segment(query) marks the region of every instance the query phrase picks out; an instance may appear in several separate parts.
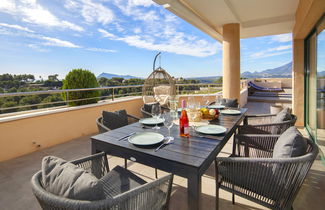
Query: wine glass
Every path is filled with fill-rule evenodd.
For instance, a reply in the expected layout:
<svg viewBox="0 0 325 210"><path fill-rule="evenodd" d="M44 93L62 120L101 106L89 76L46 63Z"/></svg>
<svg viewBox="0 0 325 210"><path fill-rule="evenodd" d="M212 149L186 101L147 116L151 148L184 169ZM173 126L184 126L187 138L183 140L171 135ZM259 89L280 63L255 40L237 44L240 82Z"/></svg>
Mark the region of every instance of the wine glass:
<svg viewBox="0 0 325 210"><path fill-rule="evenodd" d="M202 101L205 106L208 106L210 103L209 99L209 95L205 95L202 97Z"/></svg>
<svg viewBox="0 0 325 210"><path fill-rule="evenodd" d="M222 96L220 95L216 95L216 105L221 105L222 103Z"/></svg>
<svg viewBox="0 0 325 210"><path fill-rule="evenodd" d="M160 118L161 112L161 108L159 103L155 103L157 104L153 104L152 107L151 113L153 117L154 118L158 120ZM154 128L153 126L153 129L160 129L160 128L157 123Z"/></svg>
<svg viewBox="0 0 325 210"><path fill-rule="evenodd" d="M170 141L174 140L174 137L171 136L170 130L172 127L174 123L174 116L169 112L167 112L163 114L164 124L168 129L168 135L165 139L168 141Z"/></svg>

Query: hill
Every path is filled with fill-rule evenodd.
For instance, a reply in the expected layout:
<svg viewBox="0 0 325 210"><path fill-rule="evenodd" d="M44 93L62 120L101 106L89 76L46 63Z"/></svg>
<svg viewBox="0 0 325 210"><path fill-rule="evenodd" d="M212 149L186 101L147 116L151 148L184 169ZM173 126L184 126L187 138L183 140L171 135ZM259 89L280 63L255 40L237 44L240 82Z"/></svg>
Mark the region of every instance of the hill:
<svg viewBox="0 0 325 210"><path fill-rule="evenodd" d="M206 77L194 77L186 78L184 79L191 80L199 80L201 84L202 83L212 83L216 80L220 78L220 76L210 76Z"/></svg>
<svg viewBox="0 0 325 210"><path fill-rule="evenodd" d="M292 62L290 62L286 64L276 68L271 69L267 69L262 71L256 72L258 71L253 72L249 72L247 71L242 73L241 76L241 77L250 78L291 78L292 76Z"/></svg>
<svg viewBox="0 0 325 210"><path fill-rule="evenodd" d="M102 73L96 77L99 78L103 77L108 79L112 79L114 77L120 77L126 79L139 78L134 76L128 75L122 75L107 73Z"/></svg>

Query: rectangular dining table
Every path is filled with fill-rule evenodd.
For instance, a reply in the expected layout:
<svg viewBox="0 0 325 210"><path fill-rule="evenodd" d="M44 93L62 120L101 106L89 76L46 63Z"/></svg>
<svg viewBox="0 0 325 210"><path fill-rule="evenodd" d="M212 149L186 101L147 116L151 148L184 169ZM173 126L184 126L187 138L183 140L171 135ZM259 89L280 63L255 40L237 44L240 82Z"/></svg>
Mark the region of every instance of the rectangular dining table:
<svg viewBox="0 0 325 210"><path fill-rule="evenodd" d="M171 130L171 134L175 139L172 144L165 145L157 151L154 150L160 145L144 146L136 146L128 142L127 138L121 140L117 140L134 132L141 132L152 131L161 133L165 136L168 135L168 130L164 127L158 130L151 130L139 123L132 124L91 137L91 141L92 153L105 152L109 155L121 157L158 169L186 178L187 178L188 187L187 191L188 195L188 209L195 210L200 209L201 195L201 177L213 162L221 150L230 138L235 132L238 125L242 122L247 109L240 108L241 114L235 115L227 115L221 114L217 120L209 123L223 126L228 129L224 134L218 135L205 135L197 134L192 131L189 138L180 137L178 126L174 126Z"/></svg>

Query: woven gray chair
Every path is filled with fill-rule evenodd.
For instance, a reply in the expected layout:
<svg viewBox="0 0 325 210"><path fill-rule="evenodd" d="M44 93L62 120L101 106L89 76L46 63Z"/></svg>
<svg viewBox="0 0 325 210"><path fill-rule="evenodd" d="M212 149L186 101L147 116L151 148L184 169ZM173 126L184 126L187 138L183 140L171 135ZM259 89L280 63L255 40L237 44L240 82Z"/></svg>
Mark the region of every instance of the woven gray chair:
<svg viewBox="0 0 325 210"><path fill-rule="evenodd" d="M233 193L233 205L235 201L235 194L242 197L255 202L272 209L288 209L292 208L292 204L310 168L318 153L318 148L311 140L307 140L307 150L305 155L291 158L272 158L273 150L274 146L280 135L237 135L235 142L236 151L229 157L216 157L215 165L216 181L216 209L218 209L218 204L219 188Z"/></svg>
<svg viewBox="0 0 325 210"><path fill-rule="evenodd" d="M125 192L121 191L118 195L101 200L94 201L76 200L71 199L58 196L46 191L43 187L42 182L42 174L40 170L32 177L31 181L33 192L37 199L42 209L57 210L75 210L79 209L106 210L137 210L154 209L163 210L168 209L169 200L172 186L173 177L172 173L152 182L141 185ZM99 179L109 172L108 161L105 153L101 153L73 161L72 163L94 174ZM114 181L107 183L104 182L104 194L113 188L119 190L124 188L121 186L129 183L122 183L126 180L116 176Z"/></svg>
<svg viewBox="0 0 325 210"><path fill-rule="evenodd" d="M223 105L230 108L239 108L239 105L237 99L231 99L223 98L221 101L221 105ZM210 103L209 106L211 105L215 105L217 103L214 101Z"/></svg>
<svg viewBox="0 0 325 210"><path fill-rule="evenodd" d="M103 133L111 130L113 130L107 127L103 124L103 117L99 117L96 121L96 122L98 129L99 133ZM135 116L128 114L127 113L128 120L128 124L131 124L136 122L139 121L139 118L135 117Z"/></svg>
<svg viewBox="0 0 325 210"><path fill-rule="evenodd" d="M152 104L144 104L141 108L140 110L142 114L143 118L148 118L152 117L151 110ZM162 106L161 107L161 111L164 112L169 111L169 108Z"/></svg>
<svg viewBox="0 0 325 210"><path fill-rule="evenodd" d="M103 117L99 117L96 121L96 123L100 134L101 133L107 132L109 131L114 129L108 127L104 125L103 121ZM131 124L136 122L140 119L132 115L128 114L127 115L128 124ZM124 159L124 167L127 168L127 159Z"/></svg>
<svg viewBox="0 0 325 210"><path fill-rule="evenodd" d="M244 119L244 125L242 125L238 126L238 133L241 134L281 134L285 131L290 127L295 125L297 118L295 115L291 114L291 120L284 121L279 123L274 123L273 120L276 115L274 114L262 114L258 115L246 115Z"/></svg>

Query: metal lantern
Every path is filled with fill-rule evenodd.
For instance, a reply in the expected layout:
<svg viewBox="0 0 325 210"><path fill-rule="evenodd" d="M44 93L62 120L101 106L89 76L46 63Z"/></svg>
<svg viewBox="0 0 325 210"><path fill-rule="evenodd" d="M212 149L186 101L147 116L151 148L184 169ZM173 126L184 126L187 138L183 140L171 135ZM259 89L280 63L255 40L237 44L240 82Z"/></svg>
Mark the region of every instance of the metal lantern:
<svg viewBox="0 0 325 210"><path fill-rule="evenodd" d="M169 99L175 98L176 92L175 80L160 66L156 69L155 68L156 59L161 53L159 52L155 57L153 64L153 71L148 77L145 81L144 84L142 91L143 100L145 104L159 102L161 106L167 106L168 104Z"/></svg>

